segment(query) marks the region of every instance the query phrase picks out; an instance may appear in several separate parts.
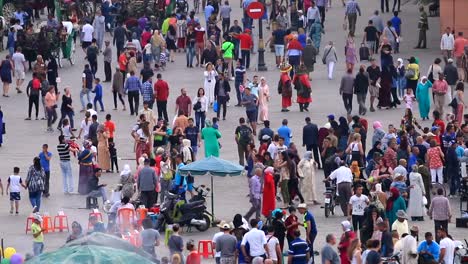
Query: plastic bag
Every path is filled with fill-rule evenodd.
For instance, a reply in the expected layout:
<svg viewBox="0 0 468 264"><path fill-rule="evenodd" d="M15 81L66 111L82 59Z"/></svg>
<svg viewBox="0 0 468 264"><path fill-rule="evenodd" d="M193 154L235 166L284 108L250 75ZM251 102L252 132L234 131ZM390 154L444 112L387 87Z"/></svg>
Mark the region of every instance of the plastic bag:
<svg viewBox="0 0 468 264"><path fill-rule="evenodd" d="M213 110L214 112L218 112L218 102L216 101L214 101L213 106Z"/></svg>

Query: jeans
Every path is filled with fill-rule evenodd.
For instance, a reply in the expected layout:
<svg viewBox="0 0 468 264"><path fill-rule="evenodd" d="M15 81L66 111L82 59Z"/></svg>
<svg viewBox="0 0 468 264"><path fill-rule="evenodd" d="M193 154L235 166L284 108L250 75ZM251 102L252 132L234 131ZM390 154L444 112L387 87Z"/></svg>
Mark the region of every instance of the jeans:
<svg viewBox="0 0 468 264"><path fill-rule="evenodd" d="M98 67L97 60L88 60L89 62L90 68L94 76L95 76L98 69Z"/></svg>
<svg viewBox="0 0 468 264"><path fill-rule="evenodd" d="M48 112L45 104L45 96L42 96L42 103L44 111L44 116L46 120L48 116Z"/></svg>
<svg viewBox="0 0 468 264"><path fill-rule="evenodd" d="M195 114L196 127L199 129L200 132L205 126L206 112L204 111L202 112L196 111Z"/></svg>
<svg viewBox="0 0 468 264"><path fill-rule="evenodd" d="M353 94L349 94L343 93L342 96L343 101L344 105L345 108L349 116L350 113L351 115L352 110L352 106Z"/></svg>
<svg viewBox="0 0 468 264"><path fill-rule="evenodd" d="M92 190L88 195L88 196L93 197L102 197L103 201L104 204L107 199L107 195L106 192L105 187L100 187L96 190Z"/></svg>
<svg viewBox="0 0 468 264"><path fill-rule="evenodd" d="M193 60L195 56L195 47L191 45L188 45L187 47L187 51L186 56L187 66L193 66Z"/></svg>
<svg viewBox="0 0 468 264"><path fill-rule="evenodd" d="M246 69L249 69L250 65L250 50L241 50L241 53L242 61Z"/></svg>
<svg viewBox="0 0 468 264"><path fill-rule="evenodd" d="M172 186L172 181L170 180L166 180L161 178L160 183L161 187L160 192L160 204L163 204L165 198L166 192L170 191Z"/></svg>
<svg viewBox="0 0 468 264"><path fill-rule="evenodd" d="M36 207L36 212L39 212L40 208L41 202L42 191L36 191L34 192L29 192L29 199L31 204L33 208Z"/></svg>
<svg viewBox="0 0 468 264"><path fill-rule="evenodd" d="M328 66L328 78L329 80L333 79L333 74L335 63L336 62L330 61L327 66Z"/></svg>
<svg viewBox="0 0 468 264"><path fill-rule="evenodd" d="M43 194L45 195L49 195L50 177L50 171L44 171L45 175L44 182L44 189Z"/></svg>
<svg viewBox="0 0 468 264"><path fill-rule="evenodd" d="M139 100L139 91L129 91L128 94L128 99L130 110L131 115L136 115L138 114Z"/></svg>
<svg viewBox="0 0 468 264"><path fill-rule="evenodd" d="M455 195L458 190L459 190L461 182L459 169L458 167L456 168L447 168L448 180L449 178L450 184L450 195Z"/></svg>
<svg viewBox="0 0 468 264"><path fill-rule="evenodd" d="M363 215L352 215L352 221L353 229L356 233L358 230L362 230L364 221L365 220L365 216Z"/></svg>
<svg viewBox="0 0 468 264"><path fill-rule="evenodd" d="M36 117L37 118L38 118L39 104L39 95L30 95L29 98L28 116L30 118L31 118L32 108L33 103L35 105Z"/></svg>
<svg viewBox="0 0 468 264"><path fill-rule="evenodd" d="M403 98L405 93L404 91L406 87L406 78L404 77L398 77L396 82L398 91L398 96L401 98Z"/></svg>
<svg viewBox="0 0 468 264"><path fill-rule="evenodd" d="M84 100L84 96L86 95L87 101L89 103L91 102L90 95L90 89L85 88L81 90L80 95L80 100L82 107L83 110L86 109L86 104Z"/></svg>
<svg viewBox="0 0 468 264"><path fill-rule="evenodd" d="M434 169L430 169L431 176L431 180L433 183L437 182L443 184L443 167L441 167Z"/></svg>
<svg viewBox="0 0 468 264"><path fill-rule="evenodd" d="M241 94L239 88L239 87L241 84L241 82L235 81L235 87L237 100L237 104L240 105L241 101Z"/></svg>
<svg viewBox="0 0 468 264"><path fill-rule="evenodd" d="M55 108L53 107L48 107L47 110L48 115L47 118L47 125L49 128L56 122L57 118L57 113Z"/></svg>
<svg viewBox="0 0 468 264"><path fill-rule="evenodd" d="M356 94L356 95L359 107L359 114L363 114L363 113L367 112L367 109L365 105L367 93L360 93Z"/></svg>
<svg viewBox="0 0 468 264"><path fill-rule="evenodd" d="M60 167L62 172L63 184L63 189L64 193L72 193L73 191L73 179L72 172L71 161L62 161L61 159L60 163Z"/></svg>
<svg viewBox="0 0 468 264"><path fill-rule="evenodd" d="M99 102L101 109L101 111L104 111L104 106L102 101L102 97L95 96L94 99L93 103L94 105L95 110L97 111L97 104L95 103Z"/></svg>
<svg viewBox="0 0 468 264"><path fill-rule="evenodd" d="M33 242L33 252L34 256L38 256L38 255L42 254L44 247L44 243L42 242Z"/></svg>
<svg viewBox="0 0 468 264"><path fill-rule="evenodd" d="M167 121L169 121L167 111L167 101L156 101L157 108L158 114L158 119L164 118Z"/></svg>
<svg viewBox="0 0 468 264"><path fill-rule="evenodd" d="M67 117L68 117L70 124L71 128L74 128L74 119L73 121L74 112L72 111L61 111L61 118L59 120L58 127L61 127L62 125L62 123L66 116Z"/></svg>
<svg viewBox="0 0 468 264"><path fill-rule="evenodd" d="M252 198L250 199L251 207L247 213L245 214L244 218L248 221L255 212L255 219L259 219L260 218L261 204L261 199Z"/></svg>

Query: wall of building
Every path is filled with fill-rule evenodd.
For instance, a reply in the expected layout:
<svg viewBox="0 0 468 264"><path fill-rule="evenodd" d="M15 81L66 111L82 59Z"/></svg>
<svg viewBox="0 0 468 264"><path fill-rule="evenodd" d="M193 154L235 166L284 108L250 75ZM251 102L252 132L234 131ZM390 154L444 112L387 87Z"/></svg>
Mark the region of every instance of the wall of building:
<svg viewBox="0 0 468 264"><path fill-rule="evenodd" d="M463 31L465 36L468 36L468 0L440 0L440 29L442 33L446 27L450 27L457 32Z"/></svg>

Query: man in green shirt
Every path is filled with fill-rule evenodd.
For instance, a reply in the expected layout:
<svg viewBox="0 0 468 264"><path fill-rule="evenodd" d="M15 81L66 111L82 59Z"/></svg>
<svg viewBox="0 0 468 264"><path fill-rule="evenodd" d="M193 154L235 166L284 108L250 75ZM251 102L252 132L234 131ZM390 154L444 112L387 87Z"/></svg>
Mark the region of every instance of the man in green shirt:
<svg viewBox="0 0 468 264"><path fill-rule="evenodd" d="M33 236L33 250L34 256L38 256L38 255L42 254L44 247L44 240L43 231L41 226L42 218L39 214L35 214L34 216L34 220L31 226L31 228Z"/></svg>
<svg viewBox="0 0 468 264"><path fill-rule="evenodd" d="M235 45L231 40L231 36L226 36L226 39L222 45L221 50L224 62L224 64L226 67L224 71L228 73L227 74L226 76L228 79L233 77L234 73L234 70L232 65L232 61L234 56L234 51Z"/></svg>

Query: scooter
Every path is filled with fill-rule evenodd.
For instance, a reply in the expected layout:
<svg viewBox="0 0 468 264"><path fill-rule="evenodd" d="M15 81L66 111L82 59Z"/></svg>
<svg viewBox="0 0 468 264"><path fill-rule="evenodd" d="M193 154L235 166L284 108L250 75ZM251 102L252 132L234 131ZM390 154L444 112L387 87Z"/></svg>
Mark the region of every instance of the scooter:
<svg viewBox="0 0 468 264"><path fill-rule="evenodd" d="M166 195L160 211L155 228L164 233L167 224L172 224L176 223L182 226L187 226L189 229L193 227L202 232L207 230L210 227L212 215L206 210L205 202L206 204L206 198L210 190L203 185L199 187L194 187L194 189L197 193L194 197L187 202L181 198L181 195L169 191Z"/></svg>
<svg viewBox="0 0 468 264"><path fill-rule="evenodd" d="M337 205L336 201L337 197L336 192L336 187L337 189L335 182L332 182L330 186L328 187L326 187L326 191L322 194L324 194L324 204L322 208L324 208L325 212L325 217L328 218L331 212L332 215L336 214L335 213L335 208Z"/></svg>
<svg viewBox="0 0 468 264"><path fill-rule="evenodd" d="M400 264L400 254L399 252L389 257L382 257L381 259L383 264Z"/></svg>

